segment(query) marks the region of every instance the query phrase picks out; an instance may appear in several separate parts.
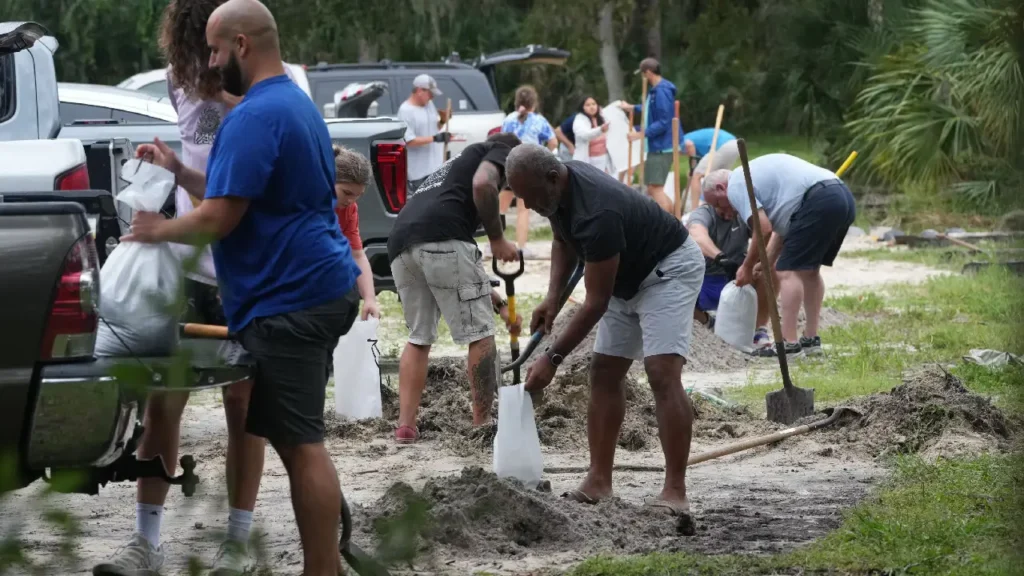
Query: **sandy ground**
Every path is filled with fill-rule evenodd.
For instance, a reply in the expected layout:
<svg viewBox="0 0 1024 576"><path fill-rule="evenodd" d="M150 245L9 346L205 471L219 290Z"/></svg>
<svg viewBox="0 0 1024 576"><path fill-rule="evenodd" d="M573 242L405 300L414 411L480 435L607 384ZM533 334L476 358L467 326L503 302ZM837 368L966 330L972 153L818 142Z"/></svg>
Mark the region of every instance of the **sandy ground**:
<svg viewBox="0 0 1024 576"><path fill-rule="evenodd" d="M770 552L789 549L819 537L839 524L842 510L861 498L884 472L869 454L844 448L834 437L810 435L698 465L688 473L690 496L699 527L696 537L667 536L638 538L638 542L595 546L571 545L554 548L514 546L505 553L485 554L442 548L429 550L414 563L415 574L468 574L481 569L500 574L524 574L541 567L565 567L597 552L622 553L650 550L696 550L704 552ZM201 483L196 496L187 499L175 489L169 498L162 532L168 562L164 574L185 574L190 555L210 562L216 551L227 517L224 484L225 425L218 392L198 393L185 412L182 453L196 455ZM461 456L441 442L428 440L411 447L397 448L383 431L369 439L332 437L327 441L346 495L356 510L356 541L373 550L372 538L366 531L369 513L393 483L402 481L419 490L429 481L457 475L469 466L492 468L489 448ZM82 563L65 573L86 574L90 565L110 556L134 530L134 484L108 484L97 496L50 495L47 506L72 513L81 520L81 536L74 549ZM256 513L256 524L266 532L266 561L276 575L301 573L301 550L290 501L287 476L278 458L269 452ZM830 291L876 290L889 283L918 282L941 271L914 265L840 257L825 278ZM55 530L44 522L37 504L44 487L41 483L10 496L0 507L0 526L4 532L21 525L21 536L31 557L42 558L54 553L60 544ZM684 375L684 385L708 390L772 379L773 367L762 363ZM661 473L617 473L615 490L620 501L617 514L641 509L644 497L660 491ZM542 293L547 289L548 262L531 259L525 277L516 282L519 294ZM545 446L545 466L586 466L588 458L586 450ZM661 465L664 461L656 443L643 451L619 450L619 464ZM584 506L552 501L561 493L576 486L582 474L548 475L553 492L539 497L553 506ZM693 446L694 454L735 441L728 432L697 434ZM664 534L670 533L671 519L647 516L642 522L664 524ZM543 255L544 243L538 243L533 253ZM574 296L581 300L585 296L581 285ZM386 349L388 335L382 335L381 349ZM766 432L752 428L745 435Z"/></svg>

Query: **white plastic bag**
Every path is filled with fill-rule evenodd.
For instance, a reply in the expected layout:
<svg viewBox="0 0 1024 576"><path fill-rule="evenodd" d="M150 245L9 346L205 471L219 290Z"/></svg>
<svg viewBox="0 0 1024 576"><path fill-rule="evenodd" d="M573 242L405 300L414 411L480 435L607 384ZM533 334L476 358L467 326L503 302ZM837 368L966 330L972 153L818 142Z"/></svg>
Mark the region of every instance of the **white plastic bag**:
<svg viewBox="0 0 1024 576"><path fill-rule="evenodd" d="M715 334L724 341L745 352L753 351L753 339L756 328L757 296L755 289L750 285L738 287L733 280L723 288L720 298L714 328Z"/></svg>
<svg viewBox="0 0 1024 576"><path fill-rule="evenodd" d="M524 384L499 387L498 429L493 446L493 468L497 476L503 478L509 477L519 479L528 489L535 489L541 481L543 470L543 463L539 438L535 422L532 398L524 389Z"/></svg>
<svg viewBox="0 0 1024 576"><path fill-rule="evenodd" d="M336 413L339 417L354 419L378 418L382 416L382 404L380 384L380 372L373 348L377 340L378 320L372 317L365 321L355 321L348 333L340 338L333 357Z"/></svg>
<svg viewBox="0 0 1024 576"><path fill-rule="evenodd" d="M180 287L181 273L178 259L169 244L146 244L135 242L125 242L118 245L110 254L101 269L100 317L95 352L96 356L164 356L173 353L178 341L178 316L172 308ZM117 200L133 210L159 212L174 186L174 177L169 171L149 163L134 159L127 162L122 169L122 179L132 183L118 195Z"/></svg>

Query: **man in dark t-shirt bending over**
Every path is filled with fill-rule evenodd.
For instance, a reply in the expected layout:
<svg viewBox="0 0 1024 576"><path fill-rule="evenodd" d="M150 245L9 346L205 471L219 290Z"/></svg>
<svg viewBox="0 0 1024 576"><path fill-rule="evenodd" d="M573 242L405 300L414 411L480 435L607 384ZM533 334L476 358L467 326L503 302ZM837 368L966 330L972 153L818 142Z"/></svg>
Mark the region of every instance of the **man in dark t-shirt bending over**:
<svg viewBox="0 0 1024 576"><path fill-rule="evenodd" d="M550 219L553 232L550 285L547 296L532 316L531 332L542 327L549 334L557 312L559 295L578 257L584 259L585 302L556 340L528 371L526 389L537 393L549 384L563 359L598 325L590 376L591 393L588 414L588 437L591 456L589 473L579 488L564 495L580 502L591 503L611 495L614 453L625 411L624 378L634 360L643 361L655 399L657 420L666 462L666 478L661 494L647 500L646 505L667 510L679 517L679 529L685 534L693 534L694 527L686 495L685 472L691 442L692 410L681 384L681 373L690 344L694 307L703 278L704 260L700 250L681 223L654 202L588 164L576 161L563 163L539 146L524 144L511 151L506 162L507 179L514 193L528 208Z"/></svg>
<svg viewBox="0 0 1024 576"><path fill-rule="evenodd" d="M416 422L418 407L426 381L429 351L436 339L439 320L443 315L455 344L468 345L468 373L472 394L474 427L491 425L491 409L498 381L498 358L493 336L495 311L507 320L507 304L490 286L490 280L474 237L481 224L488 235L493 256L501 261L513 261L519 258L515 245L505 239L500 218L498 194L504 187L504 169L506 157L519 140L514 134L494 134L484 142L470 145L458 156L446 162L427 178L399 214L388 240L388 254L394 279L410 335L400 360L399 377L400 415L395 437L399 444L414 443L418 437Z"/></svg>

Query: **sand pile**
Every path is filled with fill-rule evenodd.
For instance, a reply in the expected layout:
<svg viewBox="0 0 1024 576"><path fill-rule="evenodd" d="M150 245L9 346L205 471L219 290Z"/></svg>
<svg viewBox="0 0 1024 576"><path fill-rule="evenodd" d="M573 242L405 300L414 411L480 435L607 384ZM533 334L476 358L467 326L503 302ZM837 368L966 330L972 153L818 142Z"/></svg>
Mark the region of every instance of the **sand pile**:
<svg viewBox="0 0 1024 576"><path fill-rule="evenodd" d="M467 468L458 476L430 480L419 493L403 482L395 484L374 505L363 511L369 522L361 522L363 531L376 534L386 550L397 546L407 548L403 553L388 553L387 556L407 556L414 550L421 553L444 552L445 557L521 557L528 553L600 550L629 554L650 551L666 538L676 536L674 519L662 512L628 504L614 497L593 506L580 505L553 494L526 489L518 482L498 479L495 475L480 468ZM390 533L399 525L408 529L410 524L419 524L416 535Z"/></svg>
<svg viewBox="0 0 1024 576"><path fill-rule="evenodd" d="M886 393L875 394L849 403L864 416L839 428L825 432L840 442L856 443L873 456L920 453L926 456L945 456L994 450L1007 451L1014 436L1021 424L1010 420L986 398L972 392L965 387L960 379L938 366L927 366L917 371L905 374L903 384Z"/></svg>

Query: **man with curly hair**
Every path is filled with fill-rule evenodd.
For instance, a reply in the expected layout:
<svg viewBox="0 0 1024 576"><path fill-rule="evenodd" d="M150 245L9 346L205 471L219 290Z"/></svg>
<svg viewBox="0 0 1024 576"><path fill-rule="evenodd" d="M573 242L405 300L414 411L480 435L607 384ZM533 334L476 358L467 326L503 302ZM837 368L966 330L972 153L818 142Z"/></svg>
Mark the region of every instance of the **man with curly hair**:
<svg viewBox="0 0 1024 576"><path fill-rule="evenodd" d="M227 0L172 0L164 10L158 43L168 63L167 77L170 101L177 111L182 147L182 165L205 174L209 155L222 120L241 99L225 91L219 70L209 68L210 50L207 44L206 29L210 15ZM249 573L255 569L255 561L247 546L257 496L264 464L265 439L246 433L246 419L253 381L244 381L223 388L223 398L228 432L226 471L229 506L227 536L214 561L214 574L223 576ZM160 532L169 485L160 478L141 478L137 483L136 530L128 543L109 561L95 567L94 574L147 574L160 568L164 560L164 551L160 541ZM172 475L178 455L182 414L189 397L188 393L151 394L143 417L145 430L138 451L139 458L161 457ZM184 261L195 262L195 267L186 271L185 285L187 305L185 321L221 325L227 324L218 289L217 275L210 246L198 248L181 244L172 244ZM203 200L180 186L175 191L176 216L180 218L192 212ZM236 341L222 345L220 355L227 364L250 364L252 359Z"/></svg>

